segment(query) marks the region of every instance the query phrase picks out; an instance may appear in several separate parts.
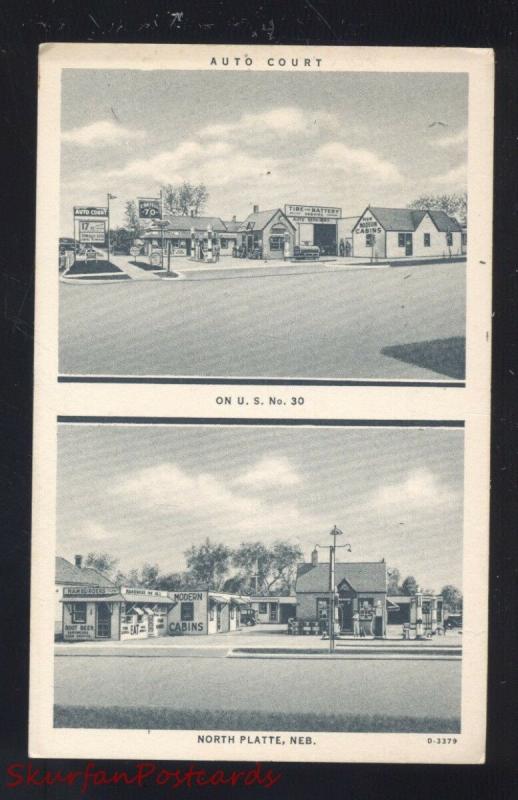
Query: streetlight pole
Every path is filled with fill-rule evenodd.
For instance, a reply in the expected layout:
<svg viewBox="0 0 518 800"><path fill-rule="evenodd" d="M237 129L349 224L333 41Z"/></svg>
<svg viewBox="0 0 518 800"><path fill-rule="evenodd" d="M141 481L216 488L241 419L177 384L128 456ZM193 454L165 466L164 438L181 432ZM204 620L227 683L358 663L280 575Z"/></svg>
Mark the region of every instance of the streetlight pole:
<svg viewBox="0 0 518 800"><path fill-rule="evenodd" d="M345 547L350 553L351 549L351 544L336 545L336 537L344 534L335 524L329 534L333 537L333 543L329 548L330 553L329 558L329 618L328 622L329 644L330 653L334 653L335 649L335 582L336 584L335 575L336 551L337 547ZM316 544L314 548L324 547L328 547Z"/></svg>
<svg viewBox="0 0 518 800"><path fill-rule="evenodd" d="M107 195L107 261L110 262L110 199L117 199L115 196L108 192Z"/></svg>

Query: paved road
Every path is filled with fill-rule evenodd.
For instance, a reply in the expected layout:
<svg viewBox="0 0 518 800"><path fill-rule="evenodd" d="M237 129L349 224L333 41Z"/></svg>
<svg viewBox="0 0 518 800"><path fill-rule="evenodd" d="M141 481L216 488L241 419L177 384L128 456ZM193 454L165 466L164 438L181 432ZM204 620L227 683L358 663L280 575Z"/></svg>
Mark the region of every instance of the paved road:
<svg viewBox="0 0 518 800"><path fill-rule="evenodd" d="M201 710L209 714L259 710L264 713L339 715L385 715L397 717L456 719L460 717L461 662L359 661L272 660L217 658L156 658L100 657L55 658L55 703L61 706L97 708L112 706L127 709L144 707L192 713Z"/></svg>
<svg viewBox="0 0 518 800"><path fill-rule="evenodd" d="M290 276L255 275L246 279L226 276L214 281L132 281L109 285L60 285L60 369L61 373L257 377L429 379L462 378L464 370L465 294L465 264L453 264L359 270Z"/></svg>

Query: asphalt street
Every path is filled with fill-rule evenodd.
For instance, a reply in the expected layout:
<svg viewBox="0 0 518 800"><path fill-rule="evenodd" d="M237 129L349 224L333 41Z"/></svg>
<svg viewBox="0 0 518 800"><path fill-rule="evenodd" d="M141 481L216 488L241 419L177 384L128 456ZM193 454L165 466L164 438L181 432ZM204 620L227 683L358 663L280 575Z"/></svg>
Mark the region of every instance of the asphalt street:
<svg viewBox="0 0 518 800"><path fill-rule="evenodd" d="M461 663L452 661L435 662L409 661L338 661L247 659L208 657L180 658L133 658L120 656L55 658L55 703L61 707L86 707L92 711L113 707L129 709L133 707L191 713L199 711L215 718L234 712L243 712L254 713L296 716L318 713L321 718L345 715L409 717L426 721L432 719L450 720L453 725L460 717Z"/></svg>
<svg viewBox="0 0 518 800"><path fill-rule="evenodd" d="M465 294L465 263L451 263L392 268L350 269L299 275L256 274L240 278L229 273L216 280L158 280L80 285L60 283L60 372L80 374L209 376L344 379L464 379Z"/></svg>

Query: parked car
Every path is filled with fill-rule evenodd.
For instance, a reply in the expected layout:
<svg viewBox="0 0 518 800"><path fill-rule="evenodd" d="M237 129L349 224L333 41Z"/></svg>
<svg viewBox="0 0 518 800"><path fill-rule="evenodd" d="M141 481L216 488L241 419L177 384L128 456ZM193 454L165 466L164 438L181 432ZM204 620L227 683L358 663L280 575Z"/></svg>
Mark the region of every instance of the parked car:
<svg viewBox="0 0 518 800"><path fill-rule="evenodd" d="M247 626L253 626L257 624L257 613L254 609L250 608L242 608L240 614L241 624Z"/></svg>
<svg viewBox="0 0 518 800"><path fill-rule="evenodd" d="M93 248L87 248L85 252L85 259L87 262L90 261L97 261L97 253L95 249Z"/></svg>

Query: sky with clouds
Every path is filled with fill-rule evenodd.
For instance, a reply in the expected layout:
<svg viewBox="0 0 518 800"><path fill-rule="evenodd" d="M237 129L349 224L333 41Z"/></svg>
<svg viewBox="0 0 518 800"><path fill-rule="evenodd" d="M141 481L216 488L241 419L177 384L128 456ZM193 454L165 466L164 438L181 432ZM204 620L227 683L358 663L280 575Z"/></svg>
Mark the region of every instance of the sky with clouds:
<svg viewBox="0 0 518 800"><path fill-rule="evenodd" d="M359 215L368 204L400 208L421 194L466 191L468 78L465 74L425 73L322 73L89 70L64 70L62 79L61 140L61 235L72 235L72 206L105 203L107 191L118 197L111 202L113 226L124 223L124 201L141 196L156 196L161 184L185 181L204 182L210 194L206 212L227 219L245 219L255 203L264 209L282 207L287 203L313 204L342 207L344 217Z"/></svg>
<svg viewBox="0 0 518 800"><path fill-rule="evenodd" d="M279 538L300 544L307 560L315 543L329 544L328 534L334 523L343 530L353 552L342 557L359 561L387 559L388 564L399 568L403 576L412 573L423 587L438 590L446 583L462 586L463 434L461 430L266 426L106 426L62 424L59 429L57 554L72 560L75 554L101 550L119 558L122 570L140 566L146 561L157 563L164 572L184 569L183 551L207 537L234 547L243 541L272 542Z"/></svg>

